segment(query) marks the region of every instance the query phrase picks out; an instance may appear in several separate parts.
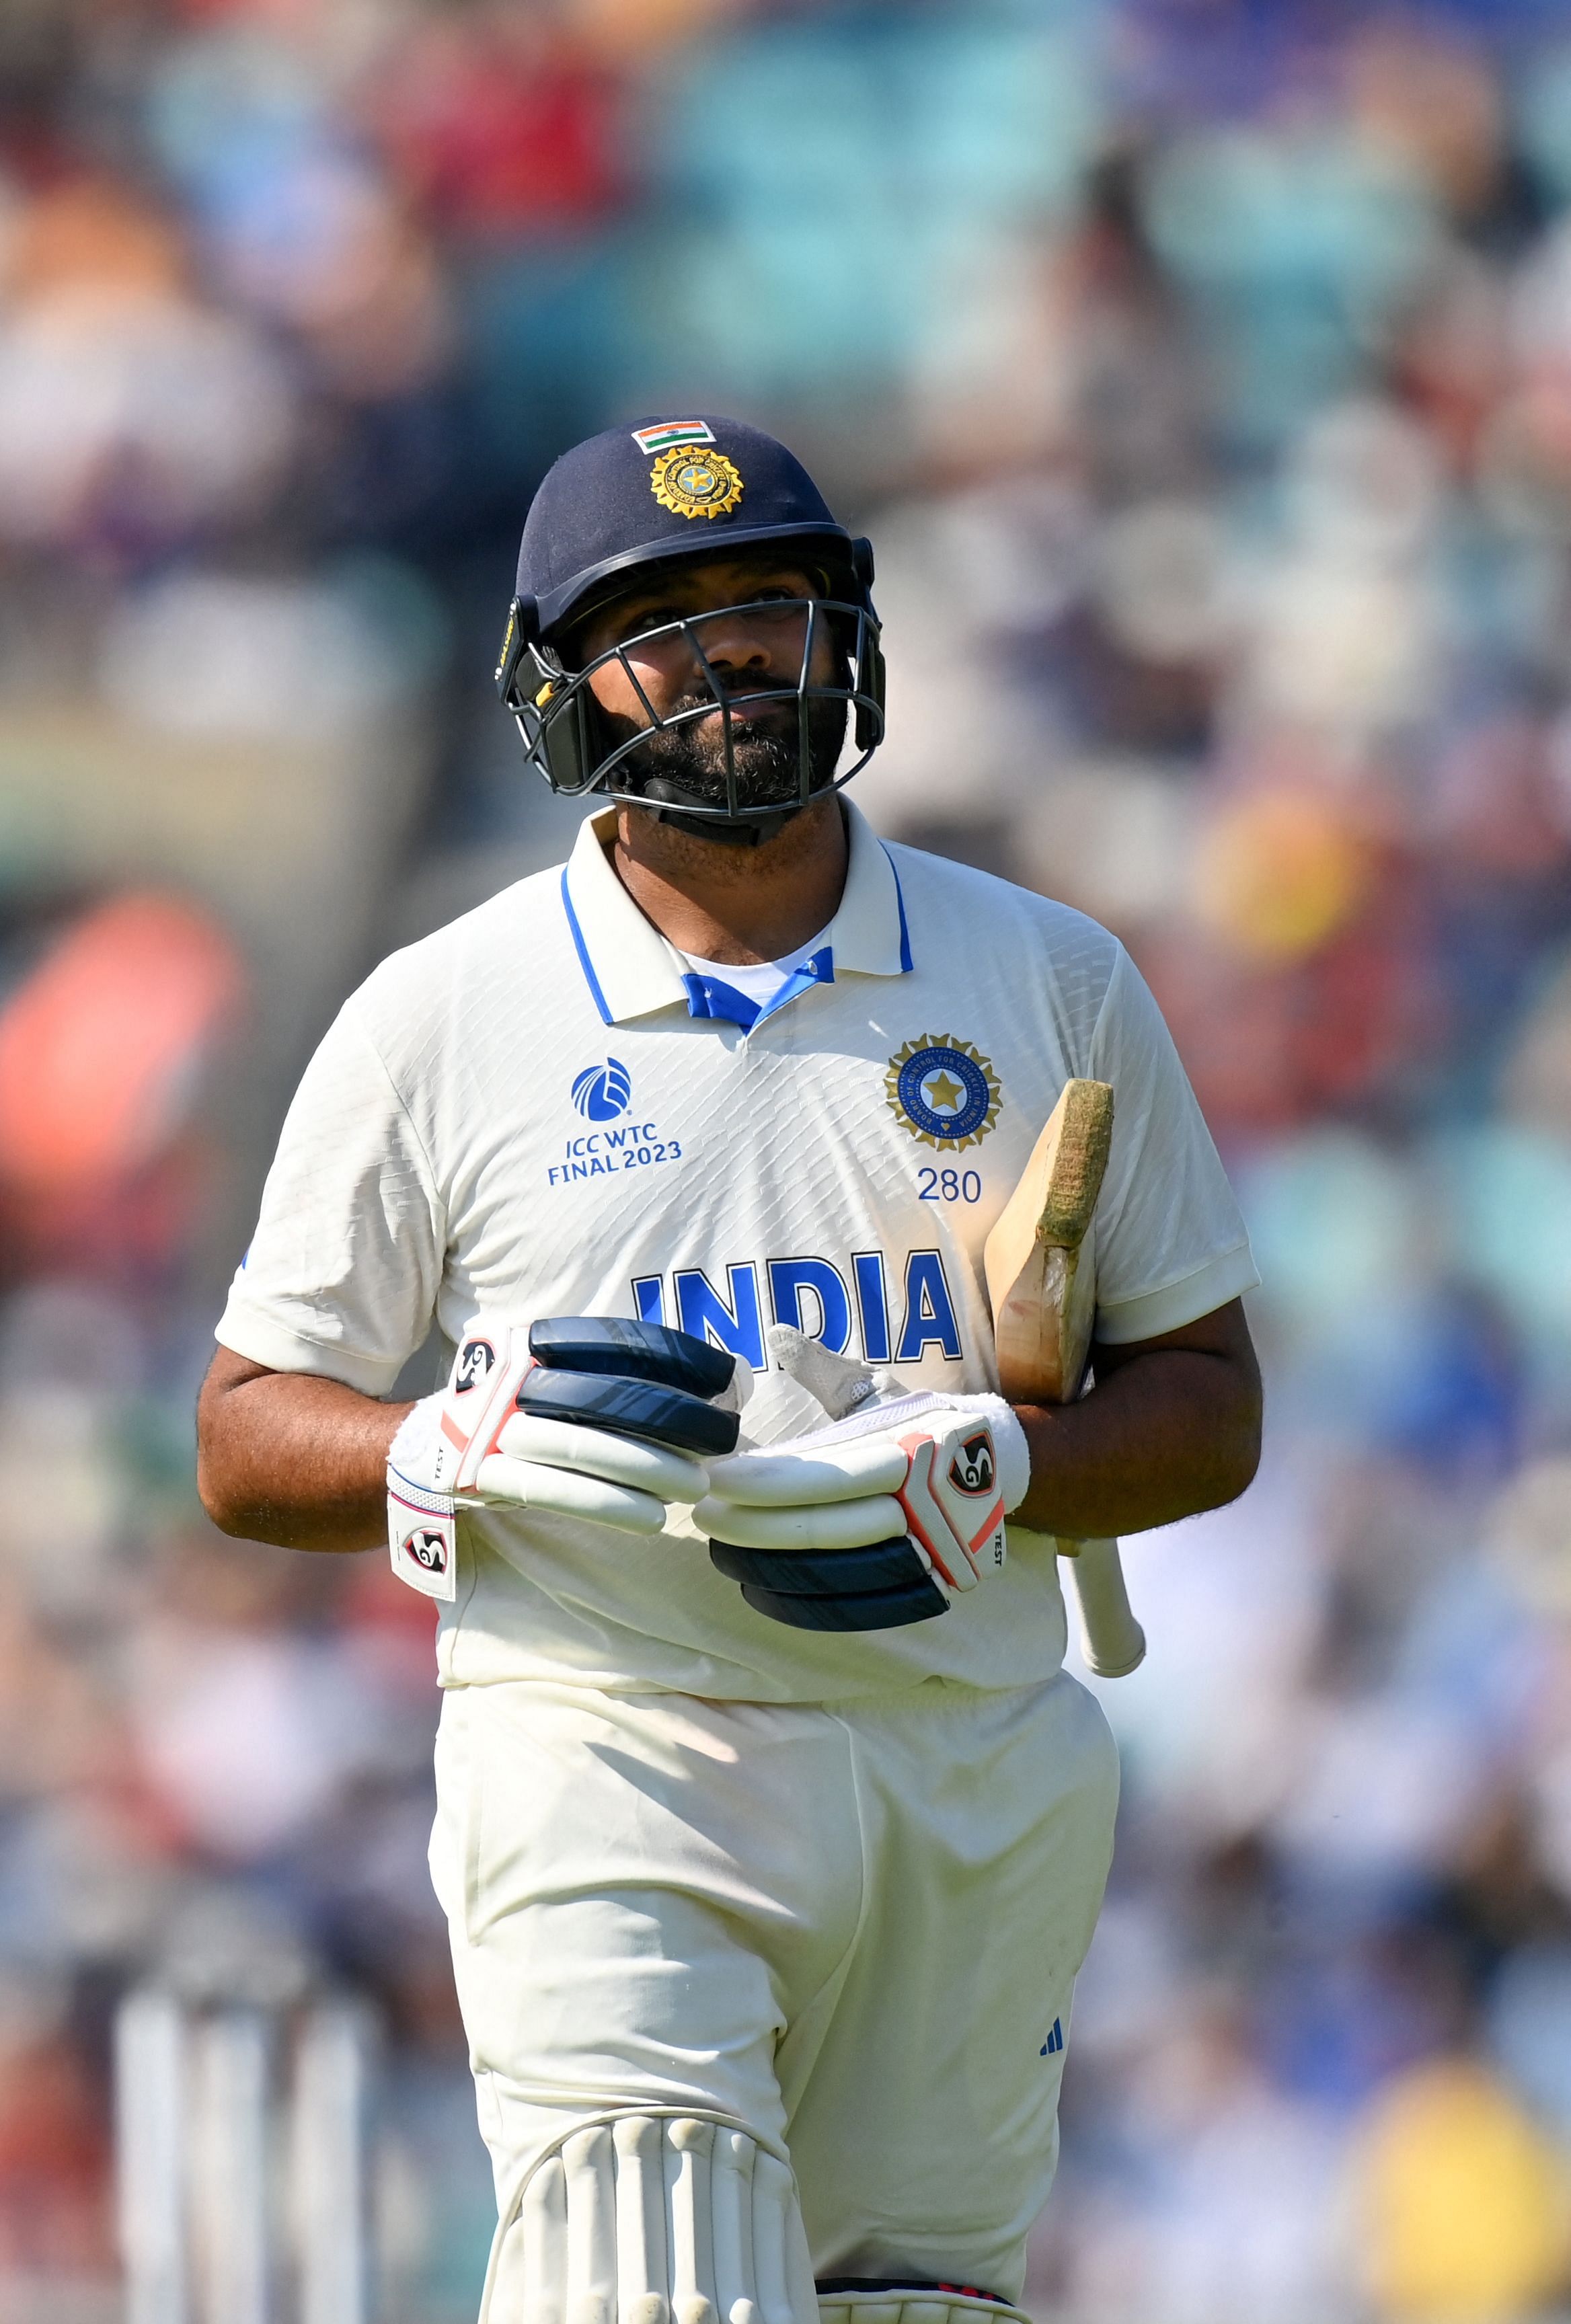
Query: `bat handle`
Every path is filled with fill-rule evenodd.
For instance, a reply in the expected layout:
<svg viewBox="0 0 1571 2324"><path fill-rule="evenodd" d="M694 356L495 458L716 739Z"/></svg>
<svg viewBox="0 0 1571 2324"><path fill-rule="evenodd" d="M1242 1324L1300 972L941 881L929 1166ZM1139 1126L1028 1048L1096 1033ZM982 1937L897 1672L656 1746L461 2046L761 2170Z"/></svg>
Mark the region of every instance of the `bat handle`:
<svg viewBox="0 0 1571 2324"><path fill-rule="evenodd" d="M1127 1594L1117 1540L1101 1539L1078 1542L1069 1558L1079 1607L1082 1652L1087 1668L1095 1674L1111 1678L1128 1674L1139 1665L1146 1652L1145 1634L1132 1612Z"/></svg>

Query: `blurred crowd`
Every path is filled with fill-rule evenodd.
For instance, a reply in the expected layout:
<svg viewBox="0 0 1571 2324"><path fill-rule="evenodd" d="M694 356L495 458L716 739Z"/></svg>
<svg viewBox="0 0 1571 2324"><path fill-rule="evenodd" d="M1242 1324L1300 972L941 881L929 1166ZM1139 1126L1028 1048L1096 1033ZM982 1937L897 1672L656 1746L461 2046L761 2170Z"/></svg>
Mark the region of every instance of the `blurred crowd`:
<svg viewBox="0 0 1571 2324"><path fill-rule="evenodd" d="M877 548L892 724L856 795L883 830L1040 885L1113 925L1154 982L1241 1193L1256 1242L1271 1425L1262 1479L1241 1506L1129 1545L1150 1663L1104 1692L1125 1755L1122 1844L1070 2038L1062 2175L1033 2246L1032 2311L1070 2324L1502 2324L1571 2307L1571 27L1553 0L9 0L0 14L0 2319L95 2324L116 2312L107 2068L116 2002L145 1979L288 2009L317 1991L365 1994L382 2029L375 2211L384 2324L454 2324L475 2312L491 2198L424 1855L435 1699L428 1611L374 1560L315 1561L221 1540L193 1500L190 1406L291 1081L340 996L379 955L564 851L578 814L528 782L487 681L528 492L568 442L638 413L729 409L785 433Z"/></svg>

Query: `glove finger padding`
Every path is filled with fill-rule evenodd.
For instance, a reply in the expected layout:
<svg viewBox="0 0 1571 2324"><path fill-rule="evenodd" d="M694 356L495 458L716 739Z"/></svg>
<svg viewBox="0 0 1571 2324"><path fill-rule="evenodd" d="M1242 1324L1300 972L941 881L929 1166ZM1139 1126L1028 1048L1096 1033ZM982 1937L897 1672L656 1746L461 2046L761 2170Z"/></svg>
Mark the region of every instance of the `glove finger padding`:
<svg viewBox="0 0 1571 2324"><path fill-rule="evenodd" d="M839 1591L813 1596L781 1594L752 1584L742 1585L743 1600L760 1614L790 1627L823 1632L853 1633L887 1629L929 1619L947 1611L947 1602L930 1576L907 1589L870 1593Z"/></svg>
<svg viewBox="0 0 1571 2324"><path fill-rule="evenodd" d="M692 1334L643 1320L593 1316L537 1319L529 1329L528 1351L546 1369L582 1374L607 1374L651 1380L707 1400L723 1394L734 1379L735 1358Z"/></svg>
<svg viewBox="0 0 1571 2324"><path fill-rule="evenodd" d="M555 1418L621 1434L643 1437L688 1452L725 1454L734 1451L739 1432L739 1418L683 1389L639 1378L561 1371L535 1366L520 1383L515 1400L519 1409L542 1418Z"/></svg>
<svg viewBox="0 0 1571 2324"><path fill-rule="evenodd" d="M476 1497L480 1506L499 1503L591 1521L631 1533L651 1535L663 1530L666 1503L651 1494L590 1475L495 1453L482 1460L476 1478Z"/></svg>
<svg viewBox="0 0 1571 2324"><path fill-rule="evenodd" d="M929 1579L929 1567L908 1536L901 1534L847 1551L780 1553L716 1540L710 1543L711 1559L718 1571L740 1583L750 1583L789 1597L905 1590Z"/></svg>
<svg viewBox="0 0 1571 2324"><path fill-rule="evenodd" d="M768 1449L717 1459L710 1463L710 1489L720 1498L750 1507L783 1508L850 1501L866 1496L896 1492L904 1482L910 1462L899 1443L876 1436L838 1444L825 1444L815 1451Z"/></svg>
<svg viewBox="0 0 1571 2324"><path fill-rule="evenodd" d="M908 1523L899 1501L888 1492L868 1495L857 1499L804 1507L762 1508L727 1499L713 1493L699 1502L694 1511L694 1523L700 1532L743 1545L781 1552L851 1550L905 1532ZM902 1467L910 1465L902 1454Z"/></svg>
<svg viewBox="0 0 1571 2324"><path fill-rule="evenodd" d="M657 1497L662 1502L693 1503L701 1500L709 1489L708 1472L699 1462L658 1443L516 1410L504 1424L497 1439L497 1452L512 1458L596 1477Z"/></svg>

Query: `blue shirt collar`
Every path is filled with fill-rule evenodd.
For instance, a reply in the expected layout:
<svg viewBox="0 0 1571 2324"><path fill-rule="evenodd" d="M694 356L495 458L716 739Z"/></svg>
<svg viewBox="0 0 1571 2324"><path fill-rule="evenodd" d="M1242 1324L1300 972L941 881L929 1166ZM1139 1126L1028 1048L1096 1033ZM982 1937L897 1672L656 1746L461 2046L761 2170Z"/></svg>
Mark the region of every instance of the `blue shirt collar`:
<svg viewBox="0 0 1571 2324"><path fill-rule="evenodd" d="M832 945L827 944L794 968L768 1003L761 1004L719 977L689 973L682 977L688 997L689 1013L695 1018L707 1017L733 1021L747 1031L782 1008L813 984L836 981Z"/></svg>
<svg viewBox="0 0 1571 2324"><path fill-rule="evenodd" d="M604 1022L618 1024L680 1004L694 1017L723 1018L749 1028L817 983L831 982L846 973L891 976L910 973L913 963L903 899L892 859L866 820L849 801L842 800L850 839L846 882L825 945L795 973L763 1010L717 978L702 978L688 970L680 954L653 927L622 885L605 850L615 831L616 808L607 807L587 818L561 878L561 900L582 972Z"/></svg>

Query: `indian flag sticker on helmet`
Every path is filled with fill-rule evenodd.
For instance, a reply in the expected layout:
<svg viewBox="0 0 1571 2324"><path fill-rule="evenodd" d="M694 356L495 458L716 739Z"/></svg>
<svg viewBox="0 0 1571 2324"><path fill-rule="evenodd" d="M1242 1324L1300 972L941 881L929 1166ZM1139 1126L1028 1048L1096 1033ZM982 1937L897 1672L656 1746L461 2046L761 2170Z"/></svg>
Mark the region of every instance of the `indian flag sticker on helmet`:
<svg viewBox="0 0 1571 2324"><path fill-rule="evenodd" d="M646 456L674 447L712 444L715 440L712 430L703 420L675 420L654 424L631 431L633 439Z"/></svg>

